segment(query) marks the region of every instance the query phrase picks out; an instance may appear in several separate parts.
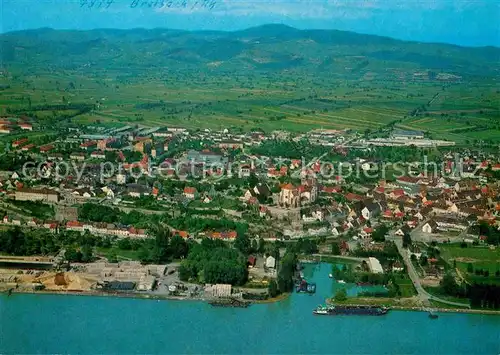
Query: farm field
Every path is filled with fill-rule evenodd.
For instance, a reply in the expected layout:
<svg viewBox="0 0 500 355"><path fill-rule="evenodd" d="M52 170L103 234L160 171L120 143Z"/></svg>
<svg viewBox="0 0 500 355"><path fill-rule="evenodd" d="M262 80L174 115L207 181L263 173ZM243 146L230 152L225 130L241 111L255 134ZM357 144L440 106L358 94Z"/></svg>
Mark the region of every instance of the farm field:
<svg viewBox="0 0 500 355"><path fill-rule="evenodd" d="M471 281L483 282L487 279L500 284L500 277L495 277L495 273L500 270L500 248L491 249L489 247L477 246L478 247L470 246L466 248L461 248L460 245L440 245L441 257L452 267L455 260L457 268ZM468 267L470 263L474 270L488 270L489 274L488 279L481 275L472 274L468 274Z"/></svg>
<svg viewBox="0 0 500 355"><path fill-rule="evenodd" d="M118 89L94 83L84 90L76 89L70 93L56 90L43 80L33 79L32 84L37 90L30 100L32 106L45 105L61 105L66 101L98 105L94 111L73 116L69 122L76 124L100 124L108 126L117 126L125 124L138 124L146 126L181 126L189 128L241 128L245 130L260 128L267 130L285 129L298 132L319 128L332 129L350 129L362 132L366 130L376 131L393 124L400 128L426 131L435 139L447 139L461 142L483 139L500 140L500 112L490 107L469 111L456 111L438 114L431 111L423 116L409 117L411 111L422 105L423 97L400 97L400 89L410 94L412 87L402 88L394 83L393 91L399 95L383 96L389 89L370 89L371 97L358 96L366 91L363 83L350 84L350 94L311 97L298 88L292 92L277 89L266 92L266 85L262 84L262 89L240 89L215 87L211 90L180 88L176 89L160 82L144 82L131 85L117 83ZM27 105L18 97L23 87L13 85L10 89L4 90L0 102L3 110L0 114L6 114L6 108L21 109ZM41 121L63 114L73 114L71 110L30 111ZM438 88L426 87L428 94L424 97L430 100ZM65 76L57 81L63 83L74 79ZM318 87L317 92L330 91L329 87Z"/></svg>

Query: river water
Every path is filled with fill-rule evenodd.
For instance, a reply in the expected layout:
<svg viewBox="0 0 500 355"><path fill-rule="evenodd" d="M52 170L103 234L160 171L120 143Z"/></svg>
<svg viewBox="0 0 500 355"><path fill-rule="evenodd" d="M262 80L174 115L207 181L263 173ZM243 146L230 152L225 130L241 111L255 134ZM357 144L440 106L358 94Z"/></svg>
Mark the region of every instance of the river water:
<svg viewBox="0 0 500 355"><path fill-rule="evenodd" d="M307 265L305 272L305 277L318 283L316 295L295 294L281 302L270 304L255 304L246 309L214 308L204 302L176 301L164 301L124 298L22 294L0 297L0 353L69 353L94 354L181 353L198 354L202 353L253 354L273 353L306 354L345 354L349 353L372 354L500 354L500 316L444 313L439 315L439 319L432 320L423 312L390 311L386 316L313 316L312 310L333 293L338 285L327 277L332 267L327 264Z"/></svg>

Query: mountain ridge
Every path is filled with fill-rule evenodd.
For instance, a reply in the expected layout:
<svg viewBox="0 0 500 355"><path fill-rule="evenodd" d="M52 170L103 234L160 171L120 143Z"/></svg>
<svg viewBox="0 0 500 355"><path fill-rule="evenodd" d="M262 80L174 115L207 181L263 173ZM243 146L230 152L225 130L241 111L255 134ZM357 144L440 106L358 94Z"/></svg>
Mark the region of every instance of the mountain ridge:
<svg viewBox="0 0 500 355"><path fill-rule="evenodd" d="M425 45L443 45L461 48L491 48L500 50L500 46L491 45L477 46L470 46L444 42L405 40L383 35L371 34L347 30L331 29L300 29L289 25L274 23L270 23L246 28L241 30L232 30L228 31L220 30L188 30L165 27L146 28L140 27L127 29L111 28L98 28L81 30L77 29L57 29L49 27L43 27L32 29L17 30L0 33L0 37L4 35L15 34L20 34L30 32L92 32L108 31L113 32L123 32L134 31L153 32L158 31L167 32L215 35L232 34L249 34L257 31L281 29L283 31L293 31L296 33L304 33L327 32L342 34L349 34L361 36L365 36L399 42L411 43Z"/></svg>
<svg viewBox="0 0 500 355"><path fill-rule="evenodd" d="M278 72L285 70L299 70L315 74L330 73L361 76L367 73L379 73L382 77L388 70L405 72L427 70L463 76L498 76L497 64L500 60L500 47L465 47L452 44L439 44L405 41L381 36L360 34L355 32L335 30L302 30L285 25L269 24L238 31L190 31L170 29L128 29L61 30L47 29L18 31L0 35L2 43L2 62L4 66L15 67L20 64L27 66L49 65L69 69L76 69L88 63L110 69L127 67L141 69L164 67L180 70L239 71L248 69Z"/></svg>

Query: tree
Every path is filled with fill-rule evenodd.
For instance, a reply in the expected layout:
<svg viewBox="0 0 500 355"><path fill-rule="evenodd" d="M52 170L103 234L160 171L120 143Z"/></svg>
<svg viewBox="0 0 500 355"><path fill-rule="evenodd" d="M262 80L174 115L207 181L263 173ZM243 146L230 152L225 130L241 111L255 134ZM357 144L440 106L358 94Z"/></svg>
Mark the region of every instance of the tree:
<svg viewBox="0 0 500 355"><path fill-rule="evenodd" d="M333 242L331 245L331 253L334 255L340 255L341 253L340 247L338 242Z"/></svg>
<svg viewBox="0 0 500 355"><path fill-rule="evenodd" d="M251 244L250 252L253 253L257 251L258 249L258 243L256 239L252 239Z"/></svg>
<svg viewBox="0 0 500 355"><path fill-rule="evenodd" d="M278 286L275 280L271 280L269 283L268 288L268 293L271 298L272 298L276 297L279 293Z"/></svg>
<svg viewBox="0 0 500 355"><path fill-rule="evenodd" d="M234 244L235 248L239 250L242 254L247 255L249 254L251 247L251 243L247 235L246 234L242 234L237 236L235 241Z"/></svg>
<svg viewBox="0 0 500 355"><path fill-rule="evenodd" d="M84 244L81 251L82 258L81 256L82 262L87 263L91 262L93 259L93 254L92 247L88 244Z"/></svg>
<svg viewBox="0 0 500 355"><path fill-rule="evenodd" d="M177 235L175 235L175 236L171 238L170 243L169 250L170 248L170 253L172 254L173 258L178 259L185 258L188 254L189 248L187 243L181 236Z"/></svg>
<svg viewBox="0 0 500 355"><path fill-rule="evenodd" d="M403 248L408 248L412 243L412 241L409 233L405 233L403 236Z"/></svg>
<svg viewBox="0 0 500 355"><path fill-rule="evenodd" d="M388 233L389 229L385 224L383 224L374 231L372 235L372 239L377 242L384 242L385 240L385 235Z"/></svg>
<svg viewBox="0 0 500 355"><path fill-rule="evenodd" d="M457 295L458 291L458 285L456 282L455 277L450 273L446 273L440 283L440 285L442 289L445 294L453 296Z"/></svg>
<svg viewBox="0 0 500 355"><path fill-rule="evenodd" d="M247 180L248 186L251 188L255 187L258 183L259 181L255 173L251 173Z"/></svg>
<svg viewBox="0 0 500 355"><path fill-rule="evenodd" d="M107 258L109 263L117 263L118 261L117 254L115 250L111 250Z"/></svg>
<svg viewBox="0 0 500 355"><path fill-rule="evenodd" d="M265 253L265 240L261 237L259 238L258 249L258 253L262 255L263 254Z"/></svg>
<svg viewBox="0 0 500 355"><path fill-rule="evenodd" d="M117 244L118 248L124 250L129 250L131 249L131 245L130 240L129 238L123 238L119 240Z"/></svg>
<svg viewBox="0 0 500 355"><path fill-rule="evenodd" d="M420 259L420 265L422 266L426 266L428 264L428 260L427 256L423 255L422 255Z"/></svg>
<svg viewBox="0 0 500 355"><path fill-rule="evenodd" d="M335 295L334 298L335 301L338 302L342 302L347 300L347 293L345 289L343 288L339 290L338 290Z"/></svg>
<svg viewBox="0 0 500 355"><path fill-rule="evenodd" d="M170 232L165 228L160 225L155 225L150 228L151 235L155 236L154 242L151 248L151 253L150 257L154 263L160 264L168 261L169 243Z"/></svg>
<svg viewBox="0 0 500 355"><path fill-rule="evenodd" d="M288 292L292 291L294 284L293 279L296 267L297 260L295 254L291 252L287 251L287 253L283 257L281 261L278 275L277 282L278 288L281 293Z"/></svg>
<svg viewBox="0 0 500 355"><path fill-rule="evenodd" d="M82 260L82 253L78 250L77 250L73 247L68 247L67 249L66 247L65 256L66 260L70 262L81 262Z"/></svg>

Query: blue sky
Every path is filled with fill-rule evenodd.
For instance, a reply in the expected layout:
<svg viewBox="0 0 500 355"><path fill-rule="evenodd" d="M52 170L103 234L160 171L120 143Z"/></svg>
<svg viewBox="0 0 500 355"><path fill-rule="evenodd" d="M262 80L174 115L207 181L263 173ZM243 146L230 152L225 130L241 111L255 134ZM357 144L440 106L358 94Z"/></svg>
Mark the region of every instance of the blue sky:
<svg viewBox="0 0 500 355"><path fill-rule="evenodd" d="M161 7L161 0L0 0L1 28L2 32L43 27L62 29L71 29L159 27L192 30L210 29L215 30L229 30L242 29L267 23L281 23L302 29L311 28L348 30L363 33L374 34L409 40L432 42L442 42L474 46L491 45L500 46L500 1L496 0L272 0L265 1L259 0L163 0L166 5L170 1L172 5ZM203 1L214 1L213 8L201 5ZM150 3L155 6L149 7L145 4L138 4L133 1ZM112 1L108 8L108 1Z"/></svg>

